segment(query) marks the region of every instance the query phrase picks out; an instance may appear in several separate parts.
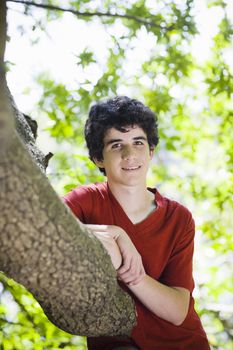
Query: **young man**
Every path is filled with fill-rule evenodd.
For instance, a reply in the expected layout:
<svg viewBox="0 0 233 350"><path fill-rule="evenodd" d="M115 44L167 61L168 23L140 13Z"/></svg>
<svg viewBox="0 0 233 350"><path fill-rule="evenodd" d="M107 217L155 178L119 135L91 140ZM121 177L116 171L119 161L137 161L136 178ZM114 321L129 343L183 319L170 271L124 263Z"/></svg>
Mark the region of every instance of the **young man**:
<svg viewBox="0 0 233 350"><path fill-rule="evenodd" d="M194 222L190 213L184 206L161 195L157 189L147 188L146 181L147 172L154 149L158 143L157 120L153 112L138 101L125 97L117 97L95 105L91 109L85 127L85 136L91 159L107 177L107 182L78 187L65 196L65 201L74 213L99 239L107 250L117 271L118 280L134 298L137 311L137 325L133 330L130 338L110 337L88 339L89 349L98 349L105 350L109 349L176 350L210 350L207 339L199 318L194 309L194 302L192 295L194 284L192 274L192 263L194 239Z"/></svg>

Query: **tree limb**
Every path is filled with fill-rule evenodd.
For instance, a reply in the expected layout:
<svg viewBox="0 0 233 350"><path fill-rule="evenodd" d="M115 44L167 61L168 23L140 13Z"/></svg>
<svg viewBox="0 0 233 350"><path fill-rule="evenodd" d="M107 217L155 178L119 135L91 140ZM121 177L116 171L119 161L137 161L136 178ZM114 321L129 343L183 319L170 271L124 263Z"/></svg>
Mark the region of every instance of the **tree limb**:
<svg viewBox="0 0 233 350"><path fill-rule="evenodd" d="M5 154L1 154L0 163L0 213L0 270L27 288L36 298L51 321L60 328L70 333L91 336L122 334L128 334L135 321L134 308L130 297L117 284L116 275L110 259L100 242L81 228L77 220L60 200L43 174L33 162L19 138L16 132L10 142Z"/></svg>
<svg viewBox="0 0 233 350"><path fill-rule="evenodd" d="M6 17L6 5L5 1L0 1L0 158L1 156L1 152L5 152L4 151L9 141L9 136L12 132L13 126L13 111L8 99L7 88L5 74L4 55L5 51L6 35L7 28Z"/></svg>
<svg viewBox="0 0 233 350"><path fill-rule="evenodd" d="M160 26L160 25L146 19L141 18L133 15L124 14L118 14L116 13L114 14L110 12L83 12L70 8L65 8L58 6L46 4L39 4L32 1L20 0L5 0L8 2L18 3L30 6L34 6L36 7L54 11L59 11L71 13L77 16L82 17L95 17L93 16L102 17L111 17L115 18L128 19L137 22L146 26L147 27L153 27L164 30L167 29L168 31L174 29L174 26L170 26L166 28Z"/></svg>
<svg viewBox="0 0 233 350"><path fill-rule="evenodd" d="M0 1L0 39L5 42L0 42L0 73L0 122L1 126L0 135L0 270L27 288L35 297L42 307L49 319L60 328L70 333L89 336L129 334L135 323L135 312L133 302L130 296L119 287L116 278L116 273L113 267L109 256L99 241L92 235L82 229L78 221L61 201L52 188L47 179L32 159L23 143L14 129L14 111L8 94L3 63L6 34L6 10L5 1Z"/></svg>

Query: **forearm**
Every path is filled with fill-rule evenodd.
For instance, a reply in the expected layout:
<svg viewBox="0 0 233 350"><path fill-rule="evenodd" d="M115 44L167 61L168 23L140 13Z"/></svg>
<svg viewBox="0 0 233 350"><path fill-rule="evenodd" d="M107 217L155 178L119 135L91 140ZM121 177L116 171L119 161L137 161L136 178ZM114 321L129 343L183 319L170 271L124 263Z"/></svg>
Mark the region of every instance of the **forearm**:
<svg viewBox="0 0 233 350"><path fill-rule="evenodd" d="M135 285L128 285L128 287L141 302L153 313L159 317L176 325L180 325L184 320L187 314L188 310L190 295L189 290L182 288L170 287L160 283L149 276L145 275L141 282Z"/></svg>
<svg viewBox="0 0 233 350"><path fill-rule="evenodd" d="M108 253L111 259L113 265L116 270L121 266L122 262L122 256L119 248L115 238L110 229L110 228L114 226L100 225L88 225L84 224L82 225L95 235L98 240L100 241Z"/></svg>
<svg viewBox="0 0 233 350"><path fill-rule="evenodd" d="M190 295L189 291L183 288L169 287L160 283L147 275L145 273L141 258L127 234L119 227L111 225L84 225L90 229L101 242L110 255L113 264L118 273L118 279L125 283L138 299L152 312L156 315L176 325L180 325L186 317L188 309ZM122 260L123 262L121 267Z"/></svg>

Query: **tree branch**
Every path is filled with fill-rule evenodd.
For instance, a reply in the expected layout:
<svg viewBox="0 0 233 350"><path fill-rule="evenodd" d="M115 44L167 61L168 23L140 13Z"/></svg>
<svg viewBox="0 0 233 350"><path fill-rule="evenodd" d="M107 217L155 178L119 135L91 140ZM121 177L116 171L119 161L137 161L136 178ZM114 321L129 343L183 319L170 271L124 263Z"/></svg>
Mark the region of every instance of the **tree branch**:
<svg viewBox="0 0 233 350"><path fill-rule="evenodd" d="M6 21L6 2L2 0L0 3L0 158L1 156L1 152L4 152L5 148L9 141L9 136L12 132L13 126L13 111L10 105L7 92L5 73L4 57L6 41L7 24Z"/></svg>
<svg viewBox="0 0 233 350"><path fill-rule="evenodd" d="M132 15L124 14L126 15L118 14L114 14L110 12L81 12L71 8L65 8L53 5L45 4L39 4L32 1L16 0L5 0L8 2L18 3L30 6L34 6L36 7L54 11L59 11L71 13L77 16L82 17L95 17L93 16L102 17L109 17L125 19L133 20L134 21L142 24L146 26L147 27L153 27L165 30L164 26L162 29L160 25L145 19ZM168 29L166 30L171 30L175 27L174 26L170 26L166 28Z"/></svg>
<svg viewBox="0 0 233 350"><path fill-rule="evenodd" d="M0 159L0 213L0 270L13 279L26 287L34 296L40 304L48 317L55 325L70 333L89 336L128 334L134 325L135 319L133 304L129 295L123 292L117 284L116 275L109 257L100 242L82 229L77 220L59 199L44 175L32 161L23 144L16 134Z"/></svg>
<svg viewBox="0 0 233 350"><path fill-rule="evenodd" d="M1 71L3 69L3 65L5 49L6 28L6 3L3 1L1 1L0 6L0 20L1 18L0 25L0 66Z"/></svg>
<svg viewBox="0 0 233 350"><path fill-rule="evenodd" d="M71 333L90 336L129 334L136 321L133 301L129 295L120 288L117 282L116 275L109 256L99 241L91 234L83 230L78 221L64 205L54 191L45 176L33 161L15 130L13 125L15 110L12 105L7 88L3 61L6 36L6 1L0 0L0 132L0 270L27 288L36 298L51 321L60 328Z"/></svg>

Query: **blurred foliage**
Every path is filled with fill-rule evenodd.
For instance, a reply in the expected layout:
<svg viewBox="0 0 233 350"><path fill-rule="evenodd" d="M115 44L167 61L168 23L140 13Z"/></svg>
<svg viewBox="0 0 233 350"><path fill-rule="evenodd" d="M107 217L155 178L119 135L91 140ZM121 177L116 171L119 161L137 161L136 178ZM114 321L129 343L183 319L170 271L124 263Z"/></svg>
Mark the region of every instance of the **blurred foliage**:
<svg viewBox="0 0 233 350"><path fill-rule="evenodd" d="M219 23L217 32L213 36L209 57L199 63L192 51L192 43L199 38L194 14L195 0L178 1L170 0L161 1L123 0L114 1L66 0L67 7L84 12L106 12L129 16L120 18L107 16L95 17L76 17L80 21L98 21L99 25L104 27L108 36L108 53L102 61L98 60L93 48L87 47L75 56L74 64L85 77L75 82L75 89L44 72L35 78L43 91L38 102L38 110L30 113L40 121L46 116L46 131L56 142L58 149L50 164L48 175L54 187L61 195L77 185L103 180L103 177L89 159L83 137L83 126L91 103L100 99L120 94L124 91L144 102L159 115L160 143L155 155L149 177L149 185L156 185L163 192L188 206L194 214L197 228L196 254L194 260L196 287L195 292L196 306L208 335L212 348L228 350L233 349L233 289L232 280L233 244L232 237L233 177L232 173L233 157L232 125L233 119L233 69L226 57L227 52L232 52L233 21L228 0L206 0L209 9L219 10ZM0 285L1 297L0 319L2 331L0 335L1 349L81 349L85 348L85 338L73 337L55 328L46 318L37 303L24 289L2 275ZM60 21L62 12L40 10L27 6L23 10L35 20L34 27L42 30L46 30L47 21ZM139 55L137 49L143 42L148 44ZM44 1L40 3L58 5L59 1ZM89 68L99 73L95 75L89 73ZM14 305L14 311L10 310L10 305Z"/></svg>
<svg viewBox="0 0 233 350"><path fill-rule="evenodd" d="M12 280L8 279L2 274L0 274L0 330L0 341L1 349L12 350L43 350L48 349L85 350L86 348L86 341L84 337L74 336L68 334L57 328L50 322L42 311L40 306L32 296L21 285L17 284Z"/></svg>

